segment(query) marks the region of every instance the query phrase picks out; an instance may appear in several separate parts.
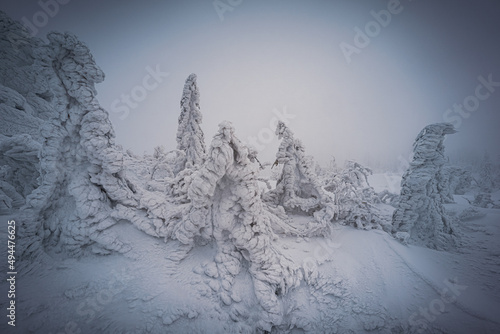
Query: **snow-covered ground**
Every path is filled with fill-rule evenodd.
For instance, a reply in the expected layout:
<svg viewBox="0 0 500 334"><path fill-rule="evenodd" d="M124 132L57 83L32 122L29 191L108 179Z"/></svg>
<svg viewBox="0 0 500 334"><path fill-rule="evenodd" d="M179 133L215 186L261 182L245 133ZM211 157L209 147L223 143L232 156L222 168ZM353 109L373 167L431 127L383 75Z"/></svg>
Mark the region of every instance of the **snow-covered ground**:
<svg viewBox="0 0 500 334"><path fill-rule="evenodd" d="M494 333L500 331L500 243L500 209L480 209L484 217L461 224L464 246L460 253L443 252L415 246L404 246L380 230L358 230L348 226L334 226L330 238L317 237L313 238L281 237L277 240L285 255L301 268L304 278L300 286L291 290L284 298L285 325L272 329L276 333L414 333ZM132 249L125 254L60 260L43 266L43 271L17 277L17 331L23 333L254 333L259 314L251 276L245 267L239 273L233 286L233 302L229 307L220 302L215 281L217 273L213 268L216 249L210 245L196 248L185 254L184 247L176 241L165 242L145 234L129 224L124 223L111 227ZM456 204L445 205L450 212L459 212L469 204L462 196L456 196ZM294 223L301 224L309 217L295 216ZM6 234L3 230L1 243L6 244ZM6 324L2 321L1 332L6 333ZM0 217L4 221L17 215ZM499 191L493 197L500 198Z"/></svg>

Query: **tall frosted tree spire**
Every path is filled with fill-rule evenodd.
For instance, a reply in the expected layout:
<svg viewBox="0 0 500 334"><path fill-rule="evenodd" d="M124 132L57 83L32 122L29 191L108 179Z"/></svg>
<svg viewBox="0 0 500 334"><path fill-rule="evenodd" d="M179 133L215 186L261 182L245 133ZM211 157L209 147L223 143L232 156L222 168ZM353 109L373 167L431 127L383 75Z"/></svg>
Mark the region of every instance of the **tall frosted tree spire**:
<svg viewBox="0 0 500 334"><path fill-rule="evenodd" d="M277 205L281 205L287 210L292 211L296 210L306 212L314 213L317 220L327 223L333 218L333 207L330 207L331 201L328 195L324 192L318 179L313 170L313 162L312 157L305 156L305 149L302 143L299 139L295 139L293 133L283 122L279 121L277 125L276 134L282 141L277 152L275 164L283 164L282 172L275 189L265 194L264 199Z"/></svg>
<svg viewBox="0 0 500 334"><path fill-rule="evenodd" d="M201 129L200 125L202 121L202 116L199 105L199 92L196 81L197 77L196 74L192 74L186 79L180 104L181 108L181 113L178 122L179 124L177 134L177 148L185 152L186 154L186 166L192 166L201 164L203 162L206 151L203 132Z"/></svg>

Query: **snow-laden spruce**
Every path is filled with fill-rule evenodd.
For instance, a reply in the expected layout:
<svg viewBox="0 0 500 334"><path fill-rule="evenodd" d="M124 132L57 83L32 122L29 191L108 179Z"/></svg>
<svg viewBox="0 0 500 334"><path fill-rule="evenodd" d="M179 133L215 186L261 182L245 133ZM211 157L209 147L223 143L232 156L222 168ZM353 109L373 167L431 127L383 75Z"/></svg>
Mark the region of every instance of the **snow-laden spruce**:
<svg viewBox="0 0 500 334"><path fill-rule="evenodd" d="M165 179L166 185L166 191L174 204L180 204L188 202L187 195L187 191L193 172L200 168L206 157L206 152L203 132L200 125L202 121L202 116L199 105L200 101L200 96L196 81L197 77L196 74L191 74L186 80L183 90L181 101L180 100L181 110L177 134L177 149L169 153L170 159L163 164L168 169L173 170L173 175Z"/></svg>
<svg viewBox="0 0 500 334"><path fill-rule="evenodd" d="M347 225L362 229L383 229L389 232L390 228L380 217L375 204L380 203L380 199L368 182L368 176L372 174L372 170L356 162L347 160L344 169L339 172L332 171L331 169L325 171L324 176L325 189L334 195L334 203L337 210L335 215L335 219L342 222Z"/></svg>
<svg viewBox="0 0 500 334"><path fill-rule="evenodd" d="M439 188L439 184L443 184L442 179L442 169L447 160L444 154L444 146L443 142L447 134L452 134L456 132L452 124L446 123L437 123L426 126L418 135L413 146L413 159L408 169L403 176L401 183L401 192L399 202L393 216L393 232L397 238L403 241L437 249L445 249L454 243L454 233L451 218L447 216L443 206L443 193Z"/></svg>
<svg viewBox="0 0 500 334"><path fill-rule="evenodd" d="M192 74L186 79L180 103L181 111L178 121L179 123L177 133L177 149L186 153L186 167L190 167L201 164L204 159L206 148L205 150L204 134L200 126L202 122L202 115L200 111L200 96L196 80L197 78L196 74Z"/></svg>
<svg viewBox="0 0 500 334"><path fill-rule="evenodd" d="M441 169L440 182L438 188L443 198L444 203L455 203L453 195L463 195L471 186L472 180L472 176L470 172L459 167L455 166L445 166Z"/></svg>
<svg viewBox="0 0 500 334"><path fill-rule="evenodd" d="M495 183L494 167L491 161L489 154L485 153L479 167L478 180L477 182L481 192L490 193L496 190Z"/></svg>
<svg viewBox="0 0 500 334"><path fill-rule="evenodd" d="M275 133L281 141L276 157L276 164L282 165L282 171L277 183L276 188L265 194L264 199L276 205L280 205L290 212L298 212L307 213L312 215L326 226L334 217L336 210L331 197L322 187L321 183L314 171L312 157L305 155L305 150L304 146L300 140L295 138L293 133L283 122L279 121Z"/></svg>

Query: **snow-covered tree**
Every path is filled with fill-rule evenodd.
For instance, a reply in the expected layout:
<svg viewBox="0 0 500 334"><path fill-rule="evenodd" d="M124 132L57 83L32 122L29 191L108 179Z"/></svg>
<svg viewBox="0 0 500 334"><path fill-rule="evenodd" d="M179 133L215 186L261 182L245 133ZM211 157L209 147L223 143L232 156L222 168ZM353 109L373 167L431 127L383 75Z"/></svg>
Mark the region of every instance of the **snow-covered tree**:
<svg viewBox="0 0 500 334"><path fill-rule="evenodd" d="M169 211L164 192L149 190L146 184L151 178L151 160L145 161L132 154L123 154L122 148L114 143L114 131L107 111L100 106L97 99L95 85L104 79L104 74L96 64L90 50L72 34L48 33L46 42L31 36L22 26L7 19L0 12L0 19L3 27L10 27L23 41L23 52L16 52L11 44L2 39L2 61L0 65L0 131L0 188L0 209L18 206L24 202L20 210L24 217L16 227L19 243L19 266L29 271L53 260L46 252L63 256L79 256L128 251L127 247L110 228L119 221L126 220L148 234L159 237L166 215ZM21 60L29 55L30 61Z"/></svg>
<svg viewBox="0 0 500 334"><path fill-rule="evenodd" d="M38 187L40 174L39 169L39 160L38 156L41 148L41 144L35 140L28 134L21 134L10 136L5 136L0 133L0 213L12 208L18 208L24 203L26 198L32 191ZM0 112L3 112L5 105L0 103Z"/></svg>
<svg viewBox="0 0 500 334"><path fill-rule="evenodd" d="M25 199L18 191L13 185L7 182L11 169L9 165L0 166L0 215L4 215L10 212L11 209L18 208L25 203Z"/></svg>
<svg viewBox="0 0 500 334"><path fill-rule="evenodd" d="M206 152L203 132L200 126L202 120L202 116L199 105L200 101L200 97L196 81L197 77L194 73L186 79L180 104L181 106L181 113L178 120L179 122L177 134L177 150L168 153L168 161L165 161L165 165L174 174L166 180L166 192L170 195L172 203L184 203L188 202L187 195L187 190L189 186L193 172L201 167L206 157Z"/></svg>
<svg viewBox="0 0 500 334"><path fill-rule="evenodd" d="M186 80L183 91L182 97L180 103L181 109L181 113L178 120L177 143L177 149L185 152L186 156L186 167L197 165L201 164L204 160L206 148L205 150L204 134L200 126L202 122L202 116L200 109L199 101L200 96L196 81L197 77L196 74L191 74Z"/></svg>
<svg viewBox="0 0 500 334"><path fill-rule="evenodd" d="M155 181L163 183L176 176L183 168L185 164L186 160L184 151L176 150L171 151L167 153L163 146L155 147L153 155L149 164L151 165L151 179Z"/></svg>
<svg viewBox="0 0 500 334"><path fill-rule="evenodd" d="M380 217L374 204L381 202L374 190L369 184L368 177L372 172L371 170L354 161L346 161L344 169L339 173L328 173L324 181L325 189L334 195L334 203L337 209L335 219L341 221L345 224L364 229L382 228L388 230Z"/></svg>
<svg viewBox="0 0 500 334"><path fill-rule="evenodd" d="M447 216L443 207L443 197L437 185L441 183L442 169L446 161L443 142L446 134L452 134L456 131L451 123L437 123L426 126L418 135L413 146L414 156L409 168L403 176L401 183L401 192L398 205L393 215L393 233L401 240L433 248L445 248L453 242L453 229L451 225L451 219Z"/></svg>
<svg viewBox="0 0 500 334"><path fill-rule="evenodd" d="M353 184L356 189L361 192L363 200L370 202L377 203L379 200L374 190L370 185L368 181L368 176L373 174L372 170L354 161L347 160L345 164L345 167L342 173L343 178L349 180L349 182Z"/></svg>
<svg viewBox="0 0 500 334"><path fill-rule="evenodd" d="M114 205L120 203L136 205L134 190L128 186L123 167L123 154L120 148L114 144L114 132L107 113L99 104L96 98L95 84L103 81L105 75L96 64L90 50L72 34L48 33L46 42L33 37L19 25L2 17L2 26L11 28L23 41L23 52L17 52L10 43L2 43L2 61L0 65L0 103L1 115L9 115L0 121L3 135L0 139L0 165L7 165L9 182L26 199L21 209L24 218L16 228L19 241L19 264L33 269L52 259L46 255L46 250L54 251L62 256L79 256L90 253L104 254L125 249L121 243L106 230L116 222L110 215Z"/></svg>
<svg viewBox="0 0 500 334"><path fill-rule="evenodd" d="M472 177L471 173L468 171L456 166L446 166L446 165L442 167L440 175L440 182L437 187L442 195L444 203L454 203L453 195L456 194L462 195L471 187Z"/></svg>
<svg viewBox="0 0 500 334"><path fill-rule="evenodd" d="M276 188L264 195L265 200L284 207L287 211L314 214L316 218L326 223L332 219L334 215L334 209L331 197L323 189L320 181L314 171L314 166L312 157L305 155L305 150L302 143L299 139L295 139L293 133L283 122L279 121L277 125L276 134L278 138L282 140L276 155L277 158L275 164L282 164L282 171L277 183Z"/></svg>
<svg viewBox="0 0 500 334"><path fill-rule="evenodd" d="M214 265L210 265L204 270L207 275L214 278L216 283L212 284L220 296L224 304L229 305L238 300L232 293L232 285L241 268L241 262L245 259L250 265L249 270L252 275L255 293L264 311L260 328L269 328L270 323L280 323L282 315L282 308L279 296L286 293L287 289L297 284L296 269L288 259L283 256L273 241L276 237L273 231L273 225L283 225L283 221L262 202L258 185L258 164L251 162L248 148L241 143L234 133L234 128L230 122L225 121L219 125L219 130L212 141L205 164L193 174L187 190L190 205L185 206L183 214L184 219L170 222L168 235L188 245L193 245L197 237L207 240L214 239L217 245L217 252Z"/></svg>
<svg viewBox="0 0 500 334"><path fill-rule="evenodd" d="M381 202L387 204L394 206L398 199L399 199L399 195L393 193L386 189L385 189L377 194Z"/></svg>
<svg viewBox="0 0 500 334"><path fill-rule="evenodd" d="M483 208L499 208L500 204L495 203L491 197L491 193L477 193L472 203L475 206Z"/></svg>
<svg viewBox="0 0 500 334"><path fill-rule="evenodd" d="M485 153L483 158L479 167L479 175L478 184L482 192L488 192L488 193L492 192L495 187L494 180L495 177L494 172L494 167L492 163L488 153Z"/></svg>

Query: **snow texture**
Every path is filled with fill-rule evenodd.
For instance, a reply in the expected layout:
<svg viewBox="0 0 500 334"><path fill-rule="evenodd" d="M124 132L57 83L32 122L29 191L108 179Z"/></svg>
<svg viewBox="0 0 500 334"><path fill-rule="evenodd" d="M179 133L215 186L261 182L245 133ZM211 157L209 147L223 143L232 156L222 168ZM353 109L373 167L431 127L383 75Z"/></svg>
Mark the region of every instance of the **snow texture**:
<svg viewBox="0 0 500 334"><path fill-rule="evenodd" d="M403 176L401 183L401 192L399 202L393 216L393 233L400 239L404 239L409 242L432 248L443 249L450 247L454 244L452 221L443 208L444 199L449 193L449 189L440 189L440 185L449 183L447 178L443 182L443 167L446 161L443 142L446 134L452 134L456 131L450 123L439 123L426 126L418 135L413 146L414 156L409 168Z"/></svg>

